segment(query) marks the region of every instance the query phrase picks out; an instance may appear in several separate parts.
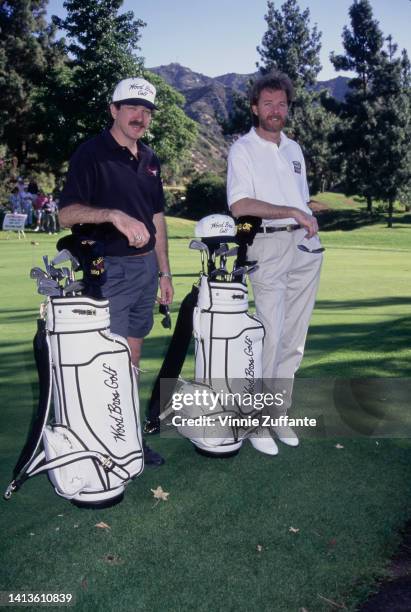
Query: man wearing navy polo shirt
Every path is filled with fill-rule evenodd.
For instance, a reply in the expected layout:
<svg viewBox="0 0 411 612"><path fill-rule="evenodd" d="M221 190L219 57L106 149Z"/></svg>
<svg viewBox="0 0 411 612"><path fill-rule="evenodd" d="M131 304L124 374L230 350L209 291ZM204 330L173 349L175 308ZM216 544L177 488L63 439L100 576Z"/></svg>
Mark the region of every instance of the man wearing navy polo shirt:
<svg viewBox="0 0 411 612"><path fill-rule="evenodd" d="M110 108L113 123L111 128L81 145L71 159L66 183L59 202L59 217L61 225L72 228L72 232L96 240L103 244L106 275L107 279L102 288L103 296L109 299L111 331L127 338L130 347L132 363L138 367L143 341L153 326L153 308L159 287L160 291L159 302L169 305L174 297L168 255L166 228L164 214L164 197L158 159L150 147L140 141L150 124L155 106L156 88L143 78L128 78L119 82L114 91ZM145 459L147 463L161 464L163 459L145 446Z"/></svg>
<svg viewBox="0 0 411 612"><path fill-rule="evenodd" d="M281 393L283 403L274 416L284 417L291 405L292 382L303 356L306 335L318 288L323 250L317 234L319 227L308 206L309 198L304 159L300 146L283 133L290 103L293 97L293 86L287 75L274 71L255 81L251 90L250 101L254 127L231 146L228 161L228 177L227 181L228 203L234 216L252 215L261 219L261 225L248 252L248 260L258 260L258 269L250 275L258 315L265 327L263 351L263 374L266 390ZM256 450L275 456L279 450L273 436L291 446L298 446L298 438L289 426L271 427L268 432L260 428L250 440Z"/></svg>

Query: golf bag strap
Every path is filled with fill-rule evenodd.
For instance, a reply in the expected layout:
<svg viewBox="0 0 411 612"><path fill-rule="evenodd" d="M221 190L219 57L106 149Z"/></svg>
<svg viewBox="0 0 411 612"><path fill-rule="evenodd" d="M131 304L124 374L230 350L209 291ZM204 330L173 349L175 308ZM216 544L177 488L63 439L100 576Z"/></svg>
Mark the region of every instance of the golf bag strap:
<svg viewBox="0 0 411 612"><path fill-rule="evenodd" d="M123 468L110 457L101 453L94 451L85 450L66 454L49 461L45 461L45 453L43 451L38 455L33 463L20 478L13 480L10 484L4 495L5 499L9 499L12 493L20 488L25 481L30 477L43 473L50 470L61 468L72 463L84 460L92 459L97 460L100 464L107 472L111 472L125 482L130 479L130 475L128 471Z"/></svg>
<svg viewBox="0 0 411 612"><path fill-rule="evenodd" d="M28 476L34 476L49 470L57 469L78 461L89 459L96 459L106 471L112 472L121 479L125 481L129 480L130 474L119 465L115 463L113 459L107 455L94 451L86 450L84 451L76 451L45 462L39 467L35 469L30 469Z"/></svg>
<svg viewBox="0 0 411 612"><path fill-rule="evenodd" d="M31 469L32 465L37 465L38 461L36 455L41 442L44 429L48 421L51 403L52 385L52 374L51 351L48 335L46 329L46 323L44 319L37 319L37 331L33 340L33 344L35 360L38 373L40 392L37 410L25 444L19 458L13 471L13 480L8 487L4 495L5 499L9 499L12 492L18 488L13 485L18 481L21 485L26 479L25 474ZM38 456L41 457L42 453Z"/></svg>
<svg viewBox="0 0 411 612"><path fill-rule="evenodd" d="M173 335L163 362L155 382L147 411L147 419L152 420L158 418L161 411L160 404L160 389L161 379L172 379L176 382L181 372L185 360L192 335L193 327L193 312L198 300L198 287L194 285L190 293L186 295L181 304L178 315ZM175 383L170 385L170 389L165 390L171 396L174 389Z"/></svg>

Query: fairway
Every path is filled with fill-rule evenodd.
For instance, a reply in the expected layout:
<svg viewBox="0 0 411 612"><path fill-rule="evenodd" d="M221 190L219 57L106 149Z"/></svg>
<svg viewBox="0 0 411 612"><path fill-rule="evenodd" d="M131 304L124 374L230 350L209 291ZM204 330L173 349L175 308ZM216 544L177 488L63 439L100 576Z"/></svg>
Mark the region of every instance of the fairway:
<svg viewBox="0 0 411 612"><path fill-rule="evenodd" d="M166 464L158 470L148 470L128 487L124 500L119 506L101 511L80 510L56 496L46 476L34 477L8 502L2 501L2 556L0 590L72 593L77 611L104 610L161 612L218 611L317 612L344 607L350 611L372 591L374 580L385 575L389 558L400 541L399 532L409 518L410 490L410 439L353 437L304 439L298 449L281 445L279 456L272 458L256 452L248 442L234 459L220 460L199 457L186 440L151 437L148 442L166 457ZM411 376L411 225L398 222L391 231L378 223L352 231L324 232L321 237L326 250L321 283L299 379L312 379L311 400L315 397L317 379L404 378ZM40 299L28 274L32 266L42 265L42 254L54 255L54 237L31 234L21 241L0 231L1 335L1 487L5 489L25 438L38 395L32 345ZM170 252L176 297L171 313L174 324L180 303L198 277L200 258L187 247L193 232L193 222L169 218ZM155 315L155 327L144 345L140 391L141 411L145 406L172 332L161 327L159 314ZM168 500L156 502L150 490L160 486L170 494ZM193 374L192 348L182 373L189 378Z"/></svg>

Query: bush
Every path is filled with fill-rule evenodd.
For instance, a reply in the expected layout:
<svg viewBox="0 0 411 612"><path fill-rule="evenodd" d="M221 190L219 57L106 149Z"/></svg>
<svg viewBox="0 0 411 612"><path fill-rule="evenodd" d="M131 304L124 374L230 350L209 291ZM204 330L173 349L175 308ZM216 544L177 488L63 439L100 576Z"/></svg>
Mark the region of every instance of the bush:
<svg viewBox="0 0 411 612"><path fill-rule="evenodd" d="M197 220L209 214L218 213L227 214L226 185L225 180L215 174L209 172L196 177L187 185L186 198L183 214L190 219Z"/></svg>

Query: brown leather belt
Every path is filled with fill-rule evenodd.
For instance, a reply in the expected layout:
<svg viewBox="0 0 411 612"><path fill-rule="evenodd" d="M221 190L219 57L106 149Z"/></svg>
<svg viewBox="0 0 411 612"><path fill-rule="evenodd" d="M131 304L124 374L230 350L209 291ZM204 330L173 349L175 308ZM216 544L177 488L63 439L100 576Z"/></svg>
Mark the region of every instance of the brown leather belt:
<svg viewBox="0 0 411 612"><path fill-rule="evenodd" d="M275 227L277 226L263 226L259 228L258 233L272 233L276 232L283 231L291 232L301 228L302 227L298 224L292 224L288 225Z"/></svg>

